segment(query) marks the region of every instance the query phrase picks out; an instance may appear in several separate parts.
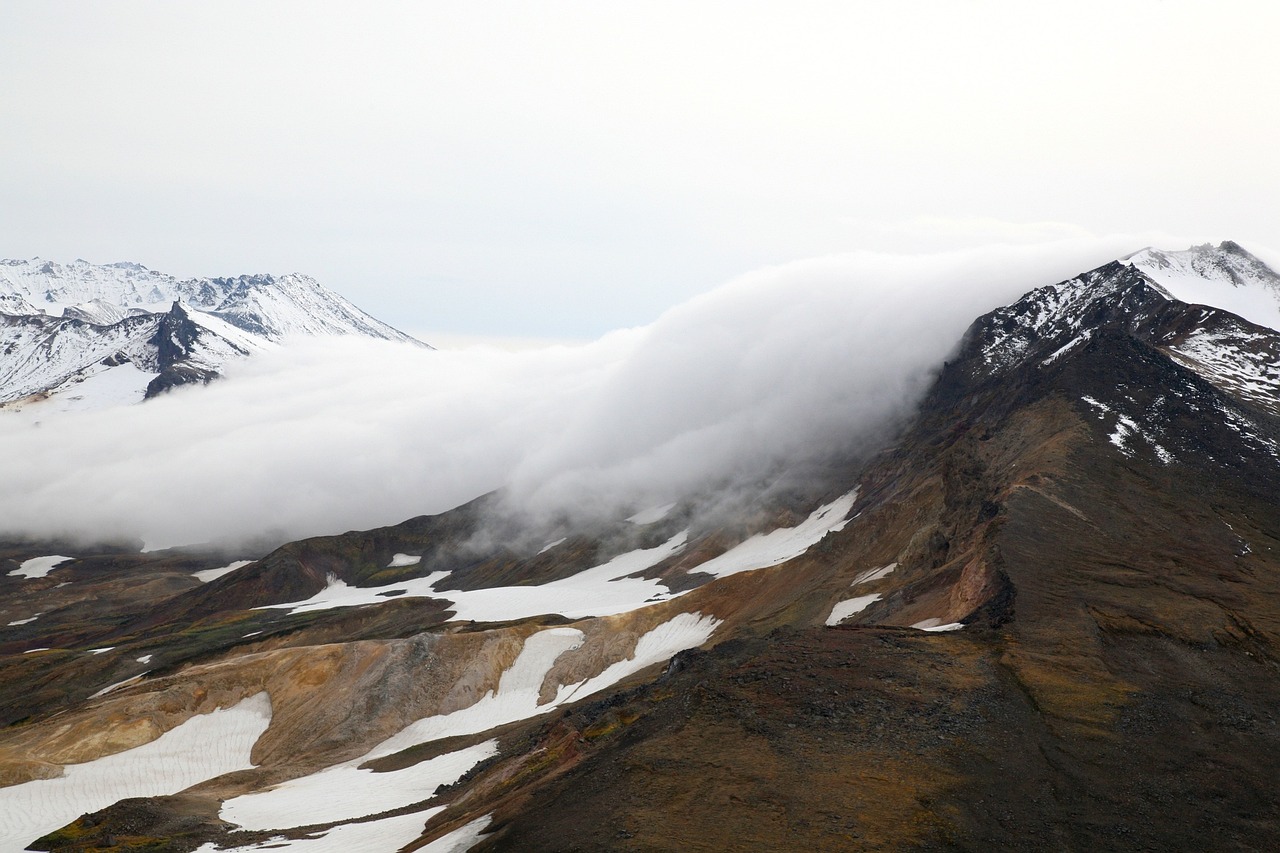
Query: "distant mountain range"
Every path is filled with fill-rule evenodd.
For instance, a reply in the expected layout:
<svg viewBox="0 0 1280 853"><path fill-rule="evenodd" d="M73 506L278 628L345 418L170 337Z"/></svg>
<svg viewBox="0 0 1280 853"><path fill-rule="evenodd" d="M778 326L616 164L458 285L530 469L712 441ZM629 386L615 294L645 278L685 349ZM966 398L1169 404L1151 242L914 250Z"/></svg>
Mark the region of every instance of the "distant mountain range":
<svg viewBox="0 0 1280 853"><path fill-rule="evenodd" d="M61 408L87 408L149 398L177 385L214 379L228 361L274 345L291 336L346 335L421 343L371 316L309 277L301 274L179 279L132 262L98 265L79 260L69 264L35 260L0 260L0 406L12 408L55 400Z"/></svg>
<svg viewBox="0 0 1280 853"><path fill-rule="evenodd" d="M839 454L733 506L699 494L588 526L565 520L506 537L501 494L391 526L291 542L267 554L164 552L34 541L0 541L0 848L51 850L543 851L1280 850L1280 399L1280 276L1234 243L1176 252L1145 250L1043 288L974 320L909 421L884 448Z"/></svg>

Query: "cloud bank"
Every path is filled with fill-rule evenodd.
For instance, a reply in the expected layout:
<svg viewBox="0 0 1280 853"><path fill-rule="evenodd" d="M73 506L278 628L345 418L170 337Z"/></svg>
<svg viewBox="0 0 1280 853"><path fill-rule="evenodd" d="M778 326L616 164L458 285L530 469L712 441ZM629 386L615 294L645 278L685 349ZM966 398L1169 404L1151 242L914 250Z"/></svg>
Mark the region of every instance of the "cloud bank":
<svg viewBox="0 0 1280 853"><path fill-rule="evenodd" d="M392 344L349 339L300 342L232 366L227 381L176 392L143 405L54 417L37 425L19 416L0 417L0 533L96 539L140 536L150 546L292 538L395 523L411 516L441 512L496 488L507 488L513 506L534 513L617 510L680 497L715 483L744 482L784 463L877 439L921 397L935 371L975 317L1035 287L1065 278L1146 244L1131 237L904 257L860 254L816 258L754 272L670 310L649 326L612 333L590 344L516 352L480 348L430 352Z"/></svg>

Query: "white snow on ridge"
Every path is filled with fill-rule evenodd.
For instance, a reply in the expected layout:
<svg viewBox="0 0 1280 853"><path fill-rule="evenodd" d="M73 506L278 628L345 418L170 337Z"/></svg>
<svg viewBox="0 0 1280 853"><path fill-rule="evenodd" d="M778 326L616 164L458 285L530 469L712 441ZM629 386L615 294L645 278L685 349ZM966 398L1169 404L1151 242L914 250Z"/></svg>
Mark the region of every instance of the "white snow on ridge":
<svg viewBox="0 0 1280 853"><path fill-rule="evenodd" d="M58 555L53 555L42 557L32 558L23 562L18 569L9 572L9 576L19 576L29 579L42 578L47 576L53 569L62 564L77 558Z"/></svg>
<svg viewBox="0 0 1280 853"><path fill-rule="evenodd" d="M402 553L395 553L386 568L405 567L419 564L422 560L422 556L415 556Z"/></svg>
<svg viewBox="0 0 1280 853"><path fill-rule="evenodd" d="M1181 251L1164 251L1148 248L1127 257L1124 261L1141 271L1159 284L1175 298L1185 303L1207 305L1225 310L1258 324L1280 330L1280 277L1261 262L1231 244L1216 246L1204 245Z"/></svg>
<svg viewBox="0 0 1280 853"><path fill-rule="evenodd" d="M841 531L849 521L848 516L857 498L857 489L815 510L805 521L793 528L781 528L751 537L723 554L690 569L720 577L777 565L800 556L829 533Z"/></svg>
<svg viewBox="0 0 1280 853"><path fill-rule="evenodd" d="M61 827L85 813L96 811L125 798L162 796L172 794L224 774L253 767L250 758L252 748L271 721L271 704L265 691L241 701L234 706L191 718L148 744L81 764L66 765L63 776L0 788L0 850L21 850L38 837Z"/></svg>

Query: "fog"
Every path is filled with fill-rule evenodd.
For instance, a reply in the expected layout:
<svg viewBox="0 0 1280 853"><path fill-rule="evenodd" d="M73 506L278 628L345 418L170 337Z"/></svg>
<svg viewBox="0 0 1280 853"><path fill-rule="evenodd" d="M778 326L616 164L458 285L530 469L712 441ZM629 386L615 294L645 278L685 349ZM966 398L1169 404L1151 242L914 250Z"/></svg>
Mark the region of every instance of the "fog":
<svg viewBox="0 0 1280 853"><path fill-rule="evenodd" d="M669 310L650 326L617 331L589 344L513 352L490 348L436 351L355 339L305 340L230 366L227 379L202 388L183 389L141 405L33 420L24 414L0 416L3 492L0 496L0 533L92 539L139 537L150 547L285 539L395 523L416 515L440 512L495 489L506 488L509 508L533 515L619 513L684 496L714 484L728 489L836 449L873 446L916 404L937 369L975 317L1040 285L1066 278L1152 242L1136 236L908 257L856 254L817 258L753 272Z"/></svg>

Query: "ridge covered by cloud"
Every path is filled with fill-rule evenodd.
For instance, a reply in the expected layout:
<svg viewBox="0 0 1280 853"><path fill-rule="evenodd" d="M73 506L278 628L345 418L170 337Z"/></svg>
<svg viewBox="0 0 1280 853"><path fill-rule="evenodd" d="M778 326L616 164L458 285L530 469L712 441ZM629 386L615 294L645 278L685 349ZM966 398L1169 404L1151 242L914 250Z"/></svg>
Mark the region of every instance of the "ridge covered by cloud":
<svg viewBox="0 0 1280 853"><path fill-rule="evenodd" d="M395 523L415 515L441 512L496 488L507 488L513 506L539 514L587 508L604 513L684 495L713 483L743 482L785 462L884 438L884 431L909 411L972 319L1032 288L1065 278L1145 245L1140 237L964 251L914 257L854 253L806 260L751 273L676 307L646 327L617 331L589 344L515 352L482 348L429 352L408 346L351 339L302 341L228 367L226 381L175 392L142 405L52 417L37 425L19 414L0 417L0 533L96 539L140 536L150 546L292 538Z"/></svg>

